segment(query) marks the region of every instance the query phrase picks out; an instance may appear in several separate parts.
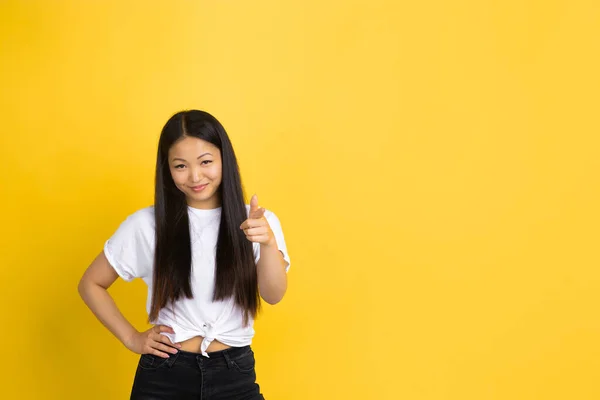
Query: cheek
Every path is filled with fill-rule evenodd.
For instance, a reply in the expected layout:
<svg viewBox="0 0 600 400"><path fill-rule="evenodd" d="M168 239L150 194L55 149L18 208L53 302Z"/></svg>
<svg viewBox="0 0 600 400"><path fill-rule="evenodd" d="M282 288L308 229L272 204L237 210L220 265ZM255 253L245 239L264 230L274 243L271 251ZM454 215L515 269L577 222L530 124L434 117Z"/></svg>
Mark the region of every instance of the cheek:
<svg viewBox="0 0 600 400"><path fill-rule="evenodd" d="M221 167L219 166L215 166L214 168L210 168L206 173L206 176L210 178L211 180L216 181L220 181L221 179Z"/></svg>
<svg viewBox="0 0 600 400"><path fill-rule="evenodd" d="M171 170L171 175L173 180L176 185L176 186L180 186L184 184L186 182L186 178L185 174L180 171L175 171Z"/></svg>

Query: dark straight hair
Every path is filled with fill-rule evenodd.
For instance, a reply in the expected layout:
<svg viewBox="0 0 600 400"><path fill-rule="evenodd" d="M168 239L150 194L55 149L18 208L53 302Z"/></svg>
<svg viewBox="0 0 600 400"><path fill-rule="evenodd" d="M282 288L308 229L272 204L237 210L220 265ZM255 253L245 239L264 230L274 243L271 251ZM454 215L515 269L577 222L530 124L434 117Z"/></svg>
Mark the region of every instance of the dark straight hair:
<svg viewBox="0 0 600 400"><path fill-rule="evenodd" d="M173 144L186 137L195 137L215 145L221 151L222 167L222 180L218 190L221 198L222 208L216 251L216 264L214 300L224 300L233 296L236 304L243 310L244 326L249 322L249 317L255 318L260 308L260 298L258 289L257 272L252 245L239 227L247 218L243 187L235 154L232 145L224 128L218 120L207 112L195 110L177 112L167 122L162 130L158 146L155 181L155 220L156 236L154 264L152 302L149 320L153 321L158 317L159 311L182 297L193 298L191 283L191 263L192 259L188 209L185 194L176 187L170 172L168 156L169 150Z"/></svg>

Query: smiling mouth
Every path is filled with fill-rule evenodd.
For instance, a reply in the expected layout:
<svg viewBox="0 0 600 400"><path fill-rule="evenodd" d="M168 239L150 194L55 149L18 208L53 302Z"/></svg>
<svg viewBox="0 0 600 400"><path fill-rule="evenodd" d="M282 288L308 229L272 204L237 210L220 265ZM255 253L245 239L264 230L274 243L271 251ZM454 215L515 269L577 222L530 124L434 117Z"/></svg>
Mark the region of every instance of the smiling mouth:
<svg viewBox="0 0 600 400"><path fill-rule="evenodd" d="M207 184L203 184L205 185L201 185L190 187L194 192L199 192L201 191L209 185Z"/></svg>

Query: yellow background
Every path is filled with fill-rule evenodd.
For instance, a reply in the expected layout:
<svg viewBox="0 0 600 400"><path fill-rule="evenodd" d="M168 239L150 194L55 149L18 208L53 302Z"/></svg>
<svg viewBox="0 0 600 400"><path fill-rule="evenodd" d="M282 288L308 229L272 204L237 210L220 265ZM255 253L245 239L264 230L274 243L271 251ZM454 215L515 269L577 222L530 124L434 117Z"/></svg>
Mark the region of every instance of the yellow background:
<svg viewBox="0 0 600 400"><path fill-rule="evenodd" d="M256 326L255 347L259 382L267 399L511 399L600 399L599 147L600 5L596 0L398 1L214 1L150 2L3 1L0 6L1 239L2 327L1 397L9 399L128 399L137 359L94 319L75 290L80 276L121 221L132 212L152 203L156 144L161 127L172 113L185 108L206 109L223 122L236 148L247 193L258 193L261 205L276 212L282 222L292 260L289 291L282 304L266 307ZM111 290L122 310L139 329L145 328L145 287L141 281L127 284L119 280Z"/></svg>

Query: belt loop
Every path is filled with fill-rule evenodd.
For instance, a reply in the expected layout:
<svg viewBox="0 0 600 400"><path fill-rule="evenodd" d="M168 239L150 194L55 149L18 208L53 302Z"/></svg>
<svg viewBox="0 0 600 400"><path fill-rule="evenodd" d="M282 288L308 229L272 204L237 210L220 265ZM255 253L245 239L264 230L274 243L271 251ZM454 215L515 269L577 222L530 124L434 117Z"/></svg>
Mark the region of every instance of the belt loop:
<svg viewBox="0 0 600 400"><path fill-rule="evenodd" d="M226 361L229 370L232 367L233 363L231 359L229 354L228 349L224 349L226 350L222 350L222 353Z"/></svg>
<svg viewBox="0 0 600 400"><path fill-rule="evenodd" d="M174 354L170 354L169 352L169 358L166 359L166 362L170 369L172 367L179 355L179 352L178 352Z"/></svg>

